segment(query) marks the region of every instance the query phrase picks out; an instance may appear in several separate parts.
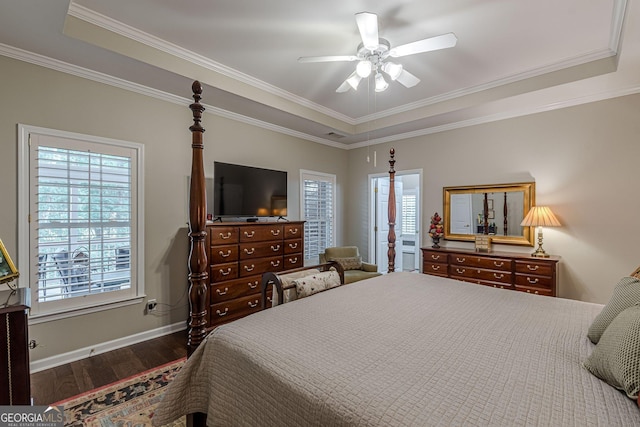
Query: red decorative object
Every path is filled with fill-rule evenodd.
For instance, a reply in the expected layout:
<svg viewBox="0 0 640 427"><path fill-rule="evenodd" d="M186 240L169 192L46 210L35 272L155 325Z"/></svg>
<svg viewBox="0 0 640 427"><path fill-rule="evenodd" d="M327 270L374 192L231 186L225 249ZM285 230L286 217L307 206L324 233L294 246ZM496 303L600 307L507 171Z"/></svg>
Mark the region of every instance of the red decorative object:
<svg viewBox="0 0 640 427"><path fill-rule="evenodd" d="M439 244L439 240L443 237L444 233L444 227L442 223L442 219L436 211L431 218L431 223L429 229L429 234L433 241L432 248L440 248Z"/></svg>

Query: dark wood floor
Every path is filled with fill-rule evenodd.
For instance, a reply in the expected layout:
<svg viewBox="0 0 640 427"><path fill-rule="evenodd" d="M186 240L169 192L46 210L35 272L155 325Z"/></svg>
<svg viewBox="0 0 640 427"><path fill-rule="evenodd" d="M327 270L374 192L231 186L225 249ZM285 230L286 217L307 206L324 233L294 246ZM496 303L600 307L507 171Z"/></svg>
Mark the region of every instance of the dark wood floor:
<svg viewBox="0 0 640 427"><path fill-rule="evenodd" d="M90 390L131 376L186 356L186 348L187 334L186 330L133 345L39 372L31 375L31 392L35 405L48 405Z"/></svg>

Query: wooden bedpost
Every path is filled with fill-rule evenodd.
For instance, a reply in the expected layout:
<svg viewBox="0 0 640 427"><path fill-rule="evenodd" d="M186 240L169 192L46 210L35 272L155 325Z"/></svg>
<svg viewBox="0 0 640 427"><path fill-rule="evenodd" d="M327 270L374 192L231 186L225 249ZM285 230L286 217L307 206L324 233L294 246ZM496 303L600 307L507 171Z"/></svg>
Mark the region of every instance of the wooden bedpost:
<svg viewBox="0 0 640 427"><path fill-rule="evenodd" d="M187 346L187 353L189 357L206 336L206 330L207 322L206 318L207 310L206 299L208 278L206 244L206 189L204 172L203 153L204 148L202 135L205 130L200 124L202 115L205 109L199 102L201 98L202 88L201 83L195 80L192 86L194 102L189 107L193 113L193 125L189 128L192 133L192 165L190 181L189 222L190 251L189 256L189 293L190 303L188 339Z"/></svg>
<svg viewBox="0 0 640 427"><path fill-rule="evenodd" d="M395 172L394 168L395 162L395 152L394 148L390 148L390 158L389 162L390 166L389 175L390 179L389 186L388 211L388 222L389 226L388 239L388 272L390 273L395 271L395 259L396 253L395 248L396 236L395 232L396 212L395 181Z"/></svg>

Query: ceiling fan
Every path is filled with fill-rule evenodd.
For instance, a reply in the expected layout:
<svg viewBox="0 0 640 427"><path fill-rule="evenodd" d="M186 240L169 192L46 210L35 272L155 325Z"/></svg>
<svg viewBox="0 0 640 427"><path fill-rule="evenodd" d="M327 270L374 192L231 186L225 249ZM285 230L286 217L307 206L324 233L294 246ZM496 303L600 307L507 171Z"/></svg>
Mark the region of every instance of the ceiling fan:
<svg viewBox="0 0 640 427"><path fill-rule="evenodd" d="M345 92L352 88L356 90L361 80L368 77L374 72L375 86L375 92L381 92L387 89L388 84L382 75L381 71L388 75L392 81L397 81L407 88L413 87L421 80L404 69L402 65L388 60L388 58L397 58L409 55L453 47L457 42L456 36L452 33L445 34L420 40L392 48L389 42L383 38L379 38L378 31L378 21L376 13L362 12L355 15L357 24L362 40L357 49L356 55L342 55L307 57L301 57L297 60L302 63L317 62L358 61L355 71L335 90L339 93Z"/></svg>

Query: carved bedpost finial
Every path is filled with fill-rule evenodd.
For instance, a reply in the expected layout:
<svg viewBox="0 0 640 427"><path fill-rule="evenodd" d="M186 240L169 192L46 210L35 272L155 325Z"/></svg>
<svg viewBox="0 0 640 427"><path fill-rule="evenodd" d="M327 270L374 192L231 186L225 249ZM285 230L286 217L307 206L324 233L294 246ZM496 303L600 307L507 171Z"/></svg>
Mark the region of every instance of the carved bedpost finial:
<svg viewBox="0 0 640 427"><path fill-rule="evenodd" d="M388 216L389 231L388 234L388 272L390 273L395 271L395 259L396 253L395 248L396 236L395 232L396 212L395 181L395 172L394 168L395 162L395 148L390 148L390 158L389 162L390 166L389 174L390 178L389 189Z"/></svg>
<svg viewBox="0 0 640 427"><path fill-rule="evenodd" d="M203 113L205 109L200 103L202 91L202 86L200 82L196 80L192 85L193 97L195 102L188 107L192 110L194 123L189 129L193 132L204 132L205 130L200 124Z"/></svg>

